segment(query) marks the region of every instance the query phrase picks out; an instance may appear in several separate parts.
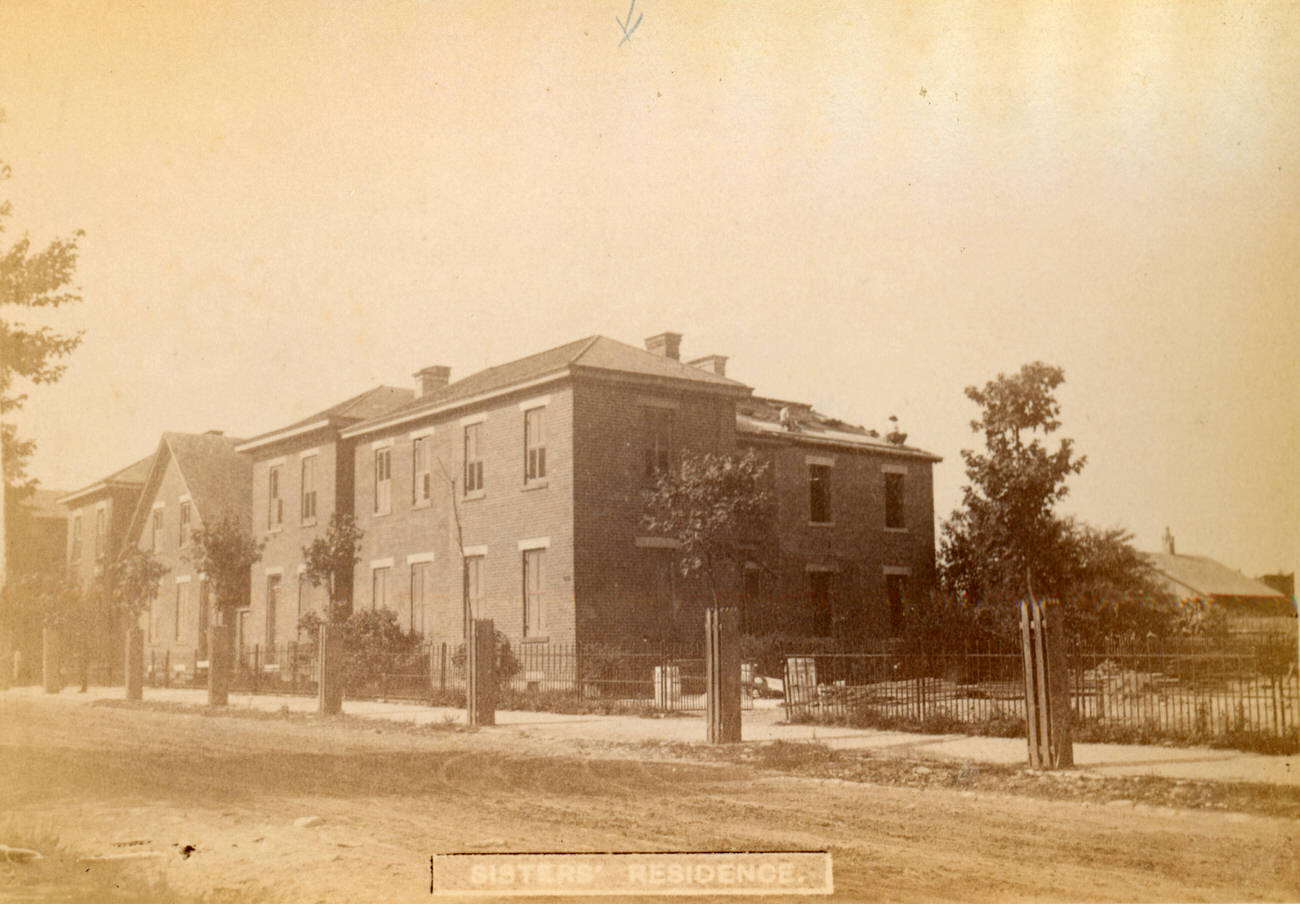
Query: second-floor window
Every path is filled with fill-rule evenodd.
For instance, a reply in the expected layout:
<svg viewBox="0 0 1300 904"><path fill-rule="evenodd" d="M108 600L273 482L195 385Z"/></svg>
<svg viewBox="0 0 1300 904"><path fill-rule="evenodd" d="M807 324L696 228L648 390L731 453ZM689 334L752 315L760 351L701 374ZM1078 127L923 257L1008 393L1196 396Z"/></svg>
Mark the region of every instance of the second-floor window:
<svg viewBox="0 0 1300 904"><path fill-rule="evenodd" d="M268 478L268 528L273 529L281 526L283 519L283 503L280 493L280 476L281 470L280 466L274 466L269 469Z"/></svg>
<svg viewBox="0 0 1300 904"><path fill-rule="evenodd" d="M305 523L311 522L316 519L317 505L316 478L316 456L311 456L301 459L301 489L300 520Z"/></svg>
<svg viewBox="0 0 1300 904"><path fill-rule="evenodd" d="M825 465L811 464L809 468L809 488L810 498L809 521L816 523L831 523L831 476L832 468Z"/></svg>
<svg viewBox="0 0 1300 904"><path fill-rule="evenodd" d="M72 561L79 561L81 554L81 515L75 516L72 523L72 531L71 550L70 557Z"/></svg>
<svg viewBox="0 0 1300 904"><path fill-rule="evenodd" d="M895 529L905 529L904 500L904 483L905 475L898 473L885 473L885 527Z"/></svg>
<svg viewBox="0 0 1300 904"><path fill-rule="evenodd" d="M374 509L375 514L388 514L391 510L391 447L376 449L374 465L375 475L375 486Z"/></svg>
<svg viewBox="0 0 1300 904"><path fill-rule="evenodd" d="M415 506L430 503L432 492L432 437L418 437L413 441L412 454L412 502Z"/></svg>
<svg viewBox="0 0 1300 904"><path fill-rule="evenodd" d="M161 509L154 509L151 518L151 536L150 547L151 551L156 553L159 549L159 544L163 528L163 513Z"/></svg>
<svg viewBox="0 0 1300 904"><path fill-rule="evenodd" d="M188 502L181 502L179 509L179 526L178 539L179 545L183 546L188 542L190 525L191 511L191 504Z"/></svg>
<svg viewBox="0 0 1300 904"><path fill-rule="evenodd" d="M544 434L544 407L537 407L524 412L525 481L540 480L546 478L546 450Z"/></svg>
<svg viewBox="0 0 1300 904"><path fill-rule="evenodd" d="M645 476L652 477L669 468L673 418L673 413L670 409L650 408L643 408L643 421L644 443L643 447Z"/></svg>
<svg viewBox="0 0 1300 904"><path fill-rule="evenodd" d="M464 439L465 474L464 483L464 493L469 494L484 490L484 481L481 442L481 424L473 424L465 426Z"/></svg>

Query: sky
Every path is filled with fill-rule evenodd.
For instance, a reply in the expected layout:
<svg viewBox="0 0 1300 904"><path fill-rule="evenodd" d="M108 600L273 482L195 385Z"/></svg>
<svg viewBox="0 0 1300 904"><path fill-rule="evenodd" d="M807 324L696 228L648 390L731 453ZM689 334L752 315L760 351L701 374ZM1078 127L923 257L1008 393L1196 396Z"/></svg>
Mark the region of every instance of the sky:
<svg viewBox="0 0 1300 904"><path fill-rule="evenodd" d="M895 414L912 442L944 457L935 470L936 518L950 514L965 482L960 450L979 445L964 389L1039 359L1063 367L1061 430L1089 460L1060 508L1098 525L1132 530L1139 548L1156 549L1168 525L1181 552L1206 554L1251 574L1294 569L1300 559L1300 403L1300 6L1286 3L802 3L636 0L631 38L622 42L626 0L561 3L95 2L8 0L0 8L0 156L14 173L0 188L15 210L0 243L85 231L76 279L85 300L37 321L86 332L60 383L33 388L15 423L39 445L29 470L46 488L76 489L152 451L162 430L259 434L380 383L413 387L414 370L450 364L454 378L596 332L633 344L666 329L683 333L682 356L729 355L728 373L764 395L808 401L829 414L884 431Z"/></svg>

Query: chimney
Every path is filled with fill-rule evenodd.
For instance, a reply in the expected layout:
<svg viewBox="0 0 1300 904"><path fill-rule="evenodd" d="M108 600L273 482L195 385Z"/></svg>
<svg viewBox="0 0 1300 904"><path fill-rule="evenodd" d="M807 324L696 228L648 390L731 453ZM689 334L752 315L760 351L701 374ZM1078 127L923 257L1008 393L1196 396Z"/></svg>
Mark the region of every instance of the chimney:
<svg viewBox="0 0 1300 904"><path fill-rule="evenodd" d="M713 354L688 362L689 365L710 371L716 375L725 377L726 364L728 356Z"/></svg>
<svg viewBox="0 0 1300 904"><path fill-rule="evenodd" d="M419 390L418 395L422 398L430 395L447 386L450 380L450 367L446 366L436 365L426 367L412 374L419 380Z"/></svg>
<svg viewBox="0 0 1300 904"><path fill-rule="evenodd" d="M1162 539L1162 548L1165 553L1171 555L1175 555L1175 543L1174 538L1168 526L1166 525Z"/></svg>
<svg viewBox="0 0 1300 904"><path fill-rule="evenodd" d="M646 349L655 354L675 360L679 360L679 352L682 333L665 332L646 338L645 343Z"/></svg>

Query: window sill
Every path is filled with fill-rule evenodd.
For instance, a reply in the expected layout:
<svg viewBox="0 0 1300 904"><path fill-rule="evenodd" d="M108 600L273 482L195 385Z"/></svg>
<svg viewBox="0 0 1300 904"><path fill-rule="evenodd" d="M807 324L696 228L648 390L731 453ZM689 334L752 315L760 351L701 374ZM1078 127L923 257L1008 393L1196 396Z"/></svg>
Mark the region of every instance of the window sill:
<svg viewBox="0 0 1300 904"><path fill-rule="evenodd" d="M526 481L522 489L526 491L538 490L547 488L550 485L548 479L543 478L530 481Z"/></svg>
<svg viewBox="0 0 1300 904"><path fill-rule="evenodd" d="M371 517L374 518L386 517L391 515L391 510L389 511L377 512L373 512Z"/></svg>
<svg viewBox="0 0 1300 904"><path fill-rule="evenodd" d="M432 507L432 499L427 500L419 500L412 503L412 509L426 509Z"/></svg>
<svg viewBox="0 0 1300 904"><path fill-rule="evenodd" d="M549 643L549 637L544 635L542 636L528 636L521 639L521 645Z"/></svg>
<svg viewBox="0 0 1300 904"><path fill-rule="evenodd" d="M887 526L882 529L887 533L904 534L909 532L908 528L904 527L889 527Z"/></svg>
<svg viewBox="0 0 1300 904"><path fill-rule="evenodd" d="M465 501L473 501L482 499L486 497L486 490L478 490L464 494L462 498Z"/></svg>
<svg viewBox="0 0 1300 904"><path fill-rule="evenodd" d="M278 534L283 532L283 526L276 526L278 527L268 528L267 530L267 534L270 535Z"/></svg>
<svg viewBox="0 0 1300 904"><path fill-rule="evenodd" d="M809 527L820 528L833 528L836 522L830 521L810 521L808 523Z"/></svg>
<svg viewBox="0 0 1300 904"><path fill-rule="evenodd" d="M317 520L313 518L313 519L301 521L299 525L301 527L313 527L317 525Z"/></svg>

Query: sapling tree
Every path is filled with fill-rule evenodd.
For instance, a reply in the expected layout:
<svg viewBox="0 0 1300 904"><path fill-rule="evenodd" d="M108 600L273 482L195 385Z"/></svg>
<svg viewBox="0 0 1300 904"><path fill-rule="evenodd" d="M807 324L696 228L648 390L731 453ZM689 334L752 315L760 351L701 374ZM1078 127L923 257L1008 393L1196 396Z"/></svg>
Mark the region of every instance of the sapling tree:
<svg viewBox="0 0 1300 904"><path fill-rule="evenodd" d="M319 536L302 549L305 568L304 575L313 586L326 585L329 596L328 620L339 625L348 619L352 611L353 568L361 561L359 551L365 533L358 528L352 515L335 510L323 536Z"/></svg>
<svg viewBox="0 0 1300 904"><path fill-rule="evenodd" d="M677 541L676 564L683 577L699 575L707 581L715 607L719 601L719 588L727 569L739 566L754 553L748 540L760 535L771 514L772 502L767 474L769 466L750 449L740 456L704 452L683 454L677 468L659 471L653 486L644 493L643 525L652 533Z"/></svg>
<svg viewBox="0 0 1300 904"><path fill-rule="evenodd" d="M213 524L192 532L193 548L187 555L198 571L206 575L223 626L232 626L235 612L247 598L251 566L260 560L265 541L253 538L237 516L228 513ZM221 632L222 649L214 656L210 667L209 704L220 705L225 704L225 690L229 685L229 675L234 658L234 636L229 630Z"/></svg>
<svg viewBox="0 0 1300 904"><path fill-rule="evenodd" d="M134 546L127 546L109 566L101 579L103 591L107 593L112 607L122 617L129 630L139 630L139 618L147 611L158 595L159 583L168 570L153 554Z"/></svg>

